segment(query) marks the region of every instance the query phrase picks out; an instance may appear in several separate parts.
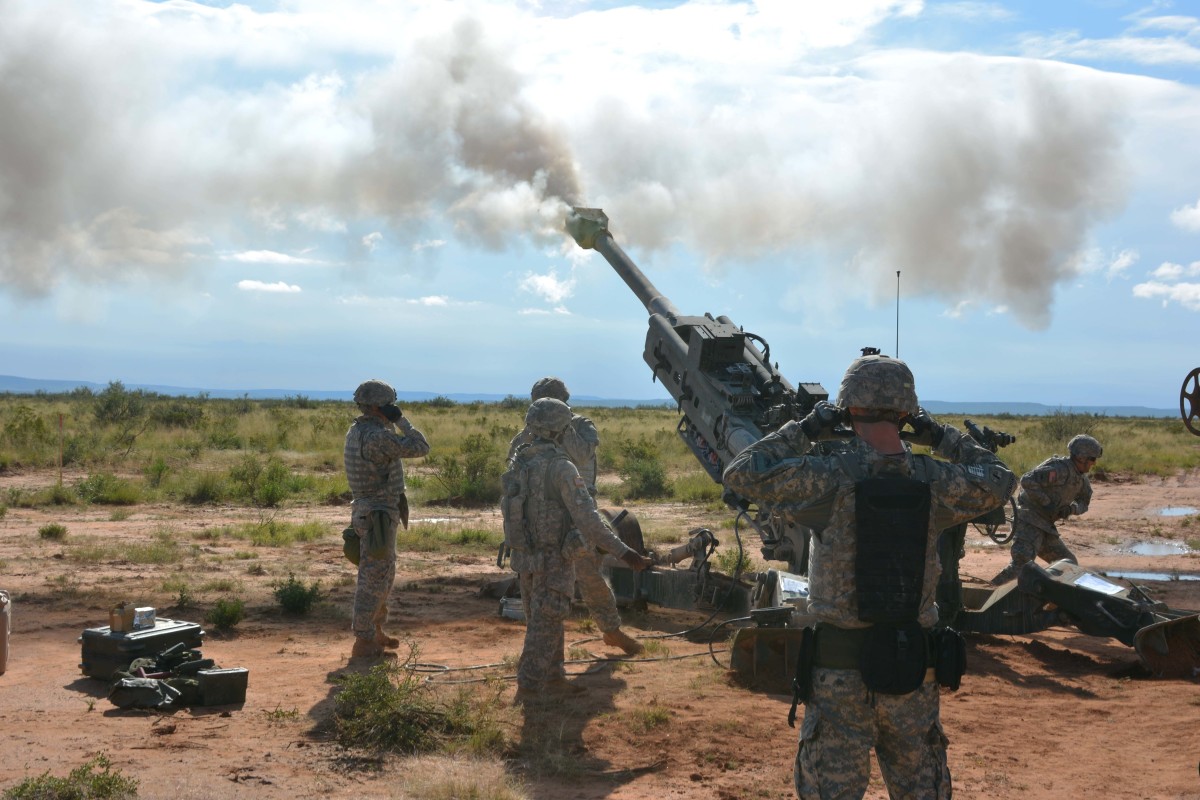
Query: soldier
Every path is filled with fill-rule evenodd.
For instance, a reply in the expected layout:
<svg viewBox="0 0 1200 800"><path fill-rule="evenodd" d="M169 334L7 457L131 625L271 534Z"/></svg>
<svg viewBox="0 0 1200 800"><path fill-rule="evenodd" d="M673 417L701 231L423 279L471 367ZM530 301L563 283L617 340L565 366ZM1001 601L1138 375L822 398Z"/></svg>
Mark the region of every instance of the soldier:
<svg viewBox="0 0 1200 800"><path fill-rule="evenodd" d="M352 495L352 527L357 536L358 575L353 608L352 627L355 637L351 658L374 657L399 646L399 640L383 631L388 617L388 600L396 570L396 533L399 525L408 526L408 507L402 459L426 456L430 448L425 436L412 425L395 403L397 396L392 386L380 380L367 380L355 390L354 399L362 413L352 424L345 438L344 461L347 478Z"/></svg>
<svg viewBox="0 0 1200 800"><path fill-rule="evenodd" d="M1049 562L1065 559L1077 565L1077 558L1062 540L1055 522L1087 512L1093 492L1087 474L1104 451L1098 440L1089 435L1079 434L1068 442L1068 456L1054 455L1022 476L1018 496L1010 564L992 579L992 584L999 585L1018 577L1023 566L1039 557Z"/></svg>
<svg viewBox="0 0 1200 800"><path fill-rule="evenodd" d="M573 416L568 405L551 397L533 401L526 415L526 425L534 438L517 449L505 479L518 481L524 490L516 509L522 520L520 536L511 536L511 567L517 572L528 615L526 633L517 674L517 702L526 702L534 697L583 691L566 680L564 665L564 622L569 612L575 579L573 562L580 553L599 547L615 555L637 572L651 565L651 561L622 543L601 518L585 482L561 444ZM506 539L511 526L511 510L506 512Z"/></svg>
<svg viewBox="0 0 1200 800"><path fill-rule="evenodd" d="M937 423L918 404L912 373L904 362L881 355L869 355L852 361L842 380L836 406L820 401L803 421L792 421L747 448L730 463L723 476L725 486L745 498L773 506L816 530L810 551L808 612L818 620L813 631L806 632L805 671L801 676L805 711L794 770L795 791L800 799L863 797L868 785L872 746L891 798L948 798L952 794L931 651L940 652L944 643L930 634L939 614L934 600L940 565L935 545L940 531L999 506L1010 496L1016 478L994 454L954 428ZM815 441L832 437L833 426L845 419L857 435L829 455L809 448ZM947 462L912 453L898 433L906 422L916 431L911 441L928 445ZM964 667L961 659L943 659L936 672L939 681L955 687ZM949 640L961 657L961 637L951 631Z"/></svg>
<svg viewBox="0 0 1200 800"><path fill-rule="evenodd" d="M619 647L629 655L638 655L645 647L620 629L621 621L613 592L601 573L603 554L593 549L580 555L575 562L575 573L579 593L602 633L604 644ZM581 474L592 497L596 496L598 433L594 424L589 418L573 413L569 426L564 432L561 445ZM563 380L549 375L537 381L531 389L531 402L547 397L568 403L569 393ZM512 440L508 456L510 460L520 446L532 441L534 436L527 426Z"/></svg>

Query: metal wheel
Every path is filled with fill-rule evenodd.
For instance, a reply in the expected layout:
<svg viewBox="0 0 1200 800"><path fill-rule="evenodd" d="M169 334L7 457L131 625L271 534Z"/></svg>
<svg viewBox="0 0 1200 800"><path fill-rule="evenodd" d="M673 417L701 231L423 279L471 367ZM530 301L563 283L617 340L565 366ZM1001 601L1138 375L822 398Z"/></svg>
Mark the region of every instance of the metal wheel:
<svg viewBox="0 0 1200 800"><path fill-rule="evenodd" d="M1180 413L1186 428L1194 435L1200 435L1200 366L1189 372L1182 385L1180 395Z"/></svg>
<svg viewBox="0 0 1200 800"><path fill-rule="evenodd" d="M1015 499L1010 497L1007 504L1000 509L1003 515L1003 521L973 522L974 526L998 544L1006 544L1013 538L1016 510Z"/></svg>

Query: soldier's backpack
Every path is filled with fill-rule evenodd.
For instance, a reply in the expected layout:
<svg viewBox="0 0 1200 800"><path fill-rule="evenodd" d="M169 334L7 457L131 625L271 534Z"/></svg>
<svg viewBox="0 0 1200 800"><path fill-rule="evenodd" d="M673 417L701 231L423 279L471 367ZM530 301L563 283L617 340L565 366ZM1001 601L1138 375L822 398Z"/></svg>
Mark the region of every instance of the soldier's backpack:
<svg viewBox="0 0 1200 800"><path fill-rule="evenodd" d="M526 514L526 506L529 496L529 464L527 459L522 457L526 448L522 446L511 460L508 469L500 476L502 491L500 505L502 515L505 546L511 550L526 552L533 550L532 534Z"/></svg>

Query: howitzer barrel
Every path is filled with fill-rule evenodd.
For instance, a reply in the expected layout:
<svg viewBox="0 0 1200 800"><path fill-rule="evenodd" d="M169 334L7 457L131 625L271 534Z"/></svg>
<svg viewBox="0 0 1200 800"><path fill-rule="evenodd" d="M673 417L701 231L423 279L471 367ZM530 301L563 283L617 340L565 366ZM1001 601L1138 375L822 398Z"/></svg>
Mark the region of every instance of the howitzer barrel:
<svg viewBox="0 0 1200 800"><path fill-rule="evenodd" d="M585 249L594 249L602 255L643 304L649 313L674 318L679 316L678 310L651 282L616 243L608 229L608 217L601 209L589 208L574 208L566 220L566 227L579 246Z"/></svg>

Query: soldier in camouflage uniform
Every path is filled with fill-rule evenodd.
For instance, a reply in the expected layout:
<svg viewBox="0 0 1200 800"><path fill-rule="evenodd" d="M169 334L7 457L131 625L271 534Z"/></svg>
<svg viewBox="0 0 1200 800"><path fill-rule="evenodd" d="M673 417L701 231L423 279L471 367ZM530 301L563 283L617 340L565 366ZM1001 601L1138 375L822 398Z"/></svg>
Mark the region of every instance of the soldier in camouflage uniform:
<svg viewBox="0 0 1200 800"><path fill-rule="evenodd" d="M517 702L526 702L536 697L583 691L566 680L564 665L564 622L569 612L575 580L574 561L580 553L599 547L613 554L638 572L652 563L624 544L607 526L598 511L586 483L560 444L573 416L569 406L553 397L536 400L527 411L526 424L534 439L518 448L509 471L522 475L529 492L522 511L526 525L522 540L512 542L511 567L517 573L528 613L525 639L517 674Z"/></svg>
<svg viewBox="0 0 1200 800"><path fill-rule="evenodd" d="M579 593L602 633L604 644L622 648L628 655L637 655L645 649L642 645L620 629L621 621L612 590L601 572L603 554L593 549L580 555L575 562L575 573ZM581 474L592 497L596 496L598 433L594 424L589 418L573 413L570 423L563 433L561 445ZM568 403L569 393L563 380L549 375L537 381L531 389L531 402L548 397ZM508 457L509 461L521 445L532 442L534 435L527 426L511 441Z"/></svg>
<svg viewBox="0 0 1200 800"><path fill-rule="evenodd" d="M389 614L387 604L396 571L396 533L399 525L408 523L408 509L402 459L426 456L430 448L425 436L411 424L396 405L397 394L389 384L379 380L367 380L355 390L354 399L362 413L352 424L345 438L344 461L348 483L352 494L352 527L358 538L358 572L351 626L355 636L352 657L374 657L399 646L399 640L383 631Z"/></svg>
<svg viewBox="0 0 1200 800"><path fill-rule="evenodd" d="M870 777L870 751L874 748L892 800L951 797L951 781L946 759L947 741L939 720L939 693L925 644L937 620L935 593L940 569L936 546L939 531L1002 505L1012 492L1015 477L994 454L954 428L941 425L918 407L912 374L904 362L877 354L855 359L844 375L836 407L821 400L803 421L791 421L741 452L724 471L724 485L739 495L767 506L815 530L810 552L808 613L816 618L808 691L794 772L795 792L802 800L863 797ZM872 644L876 630L895 641L897 627L865 620L864 606L881 605L863 590L872 585L872 570L903 596L913 654L903 662L910 679L909 685L889 692L879 687L878 658ZM922 511L892 538L893 529L883 528L888 544L859 548L860 541L879 540L880 523L856 497L879 485L905 487L923 497ZM832 427L846 419L857 436L827 453L809 448L817 440L833 438ZM905 422L914 428L913 442L929 445L944 461L912 453L898 433ZM899 582L891 569L902 545L908 555Z"/></svg>
<svg viewBox="0 0 1200 800"><path fill-rule="evenodd" d="M1077 558L1062 540L1055 523L1087 512L1093 492L1087 474L1103 452L1101 444L1091 436L1080 433L1068 442L1068 456L1054 455L1021 477L1011 551L1011 563L991 580L998 585L1017 578L1023 565L1040 557L1049 563L1064 559L1077 564Z"/></svg>

